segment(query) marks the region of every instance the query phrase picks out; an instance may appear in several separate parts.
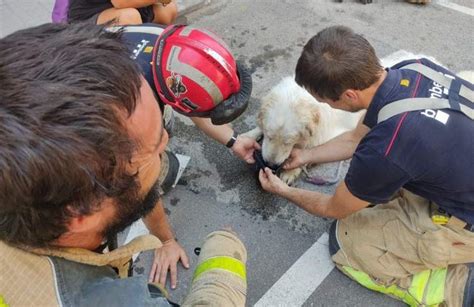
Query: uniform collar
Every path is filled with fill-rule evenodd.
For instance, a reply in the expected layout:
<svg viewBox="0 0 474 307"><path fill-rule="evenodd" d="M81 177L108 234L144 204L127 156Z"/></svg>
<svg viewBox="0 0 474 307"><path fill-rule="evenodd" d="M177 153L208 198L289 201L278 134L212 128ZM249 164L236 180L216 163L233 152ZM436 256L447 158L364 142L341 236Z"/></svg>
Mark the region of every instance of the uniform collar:
<svg viewBox="0 0 474 307"><path fill-rule="evenodd" d="M388 100L387 98L391 96L392 92L395 90L399 83L401 78L401 74L399 70L394 70L387 68L387 73L386 77L377 90L368 108L364 121L364 125L368 126L369 128L373 128L377 124L377 120L378 114L381 108L386 104Z"/></svg>
<svg viewBox="0 0 474 307"><path fill-rule="evenodd" d="M136 238L127 244L120 247L110 252L104 253L96 253L96 252L80 248L61 248L57 247L43 248L26 248L27 251L44 256L51 256L63 258L70 261L96 266L100 266L109 265L117 268L121 271L125 271L126 265L132 256L137 253L147 250L155 249L163 246L157 237L150 235L144 235Z"/></svg>

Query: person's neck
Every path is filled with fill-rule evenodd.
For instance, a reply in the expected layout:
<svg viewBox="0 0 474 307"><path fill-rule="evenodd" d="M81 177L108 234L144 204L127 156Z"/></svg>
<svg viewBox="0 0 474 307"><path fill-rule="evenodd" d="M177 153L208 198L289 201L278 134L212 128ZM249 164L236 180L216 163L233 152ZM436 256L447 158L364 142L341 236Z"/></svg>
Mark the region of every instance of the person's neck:
<svg viewBox="0 0 474 307"><path fill-rule="evenodd" d="M95 250L103 243L103 238L97 233L92 234L80 233L69 233L64 235L57 239L54 245L58 247L62 247L81 248L89 250Z"/></svg>
<svg viewBox="0 0 474 307"><path fill-rule="evenodd" d="M387 76L387 71L383 70L378 80L372 85L366 89L361 91L360 94L360 101L361 101L364 108L364 109L368 109L377 91Z"/></svg>

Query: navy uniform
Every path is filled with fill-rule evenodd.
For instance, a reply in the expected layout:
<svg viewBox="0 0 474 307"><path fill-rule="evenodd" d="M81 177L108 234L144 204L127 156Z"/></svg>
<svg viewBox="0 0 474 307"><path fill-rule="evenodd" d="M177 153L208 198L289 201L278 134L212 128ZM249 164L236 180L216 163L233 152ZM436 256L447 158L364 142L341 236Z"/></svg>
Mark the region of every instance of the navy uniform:
<svg viewBox="0 0 474 307"><path fill-rule="evenodd" d="M378 89L367 111L364 123L370 130L357 147L344 182L353 195L374 205L337 222L331 229L330 241L333 259L340 270L366 287L398 298L412 306L445 304L449 306L474 306L474 276L471 264L474 260L474 128L474 86L446 69L426 59L401 62L387 70L387 76Z"/></svg>

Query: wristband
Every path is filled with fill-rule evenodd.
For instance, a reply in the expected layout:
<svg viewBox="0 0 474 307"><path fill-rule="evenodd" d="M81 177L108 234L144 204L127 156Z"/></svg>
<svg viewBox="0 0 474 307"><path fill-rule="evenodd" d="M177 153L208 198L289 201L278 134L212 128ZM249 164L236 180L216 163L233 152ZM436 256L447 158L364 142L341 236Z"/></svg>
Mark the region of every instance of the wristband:
<svg viewBox="0 0 474 307"><path fill-rule="evenodd" d="M232 148L232 147L236 141L237 139L238 134L235 131L232 136L226 144L225 146L228 148Z"/></svg>

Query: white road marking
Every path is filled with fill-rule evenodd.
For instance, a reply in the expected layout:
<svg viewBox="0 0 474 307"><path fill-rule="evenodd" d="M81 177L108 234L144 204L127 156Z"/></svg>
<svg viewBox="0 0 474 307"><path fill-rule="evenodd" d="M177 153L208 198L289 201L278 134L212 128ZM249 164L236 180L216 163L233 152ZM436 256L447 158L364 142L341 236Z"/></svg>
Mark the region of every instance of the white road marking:
<svg viewBox="0 0 474 307"><path fill-rule="evenodd" d="M451 1L447 0L438 0L434 2L441 6L457 11L462 13L467 14L471 16L474 16L474 9L453 3Z"/></svg>
<svg viewBox="0 0 474 307"><path fill-rule="evenodd" d="M276 306L301 306L316 289L333 269L334 265L330 258L328 247L328 234L324 233L290 268L260 299L255 305L255 307Z"/></svg>

